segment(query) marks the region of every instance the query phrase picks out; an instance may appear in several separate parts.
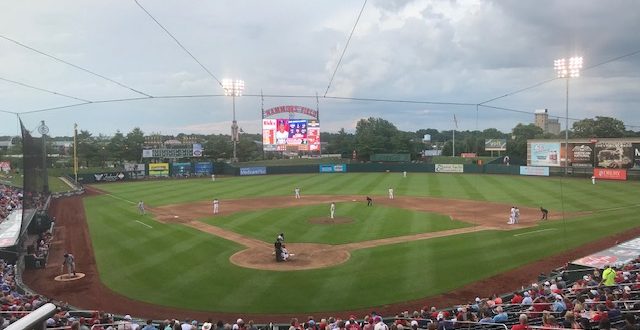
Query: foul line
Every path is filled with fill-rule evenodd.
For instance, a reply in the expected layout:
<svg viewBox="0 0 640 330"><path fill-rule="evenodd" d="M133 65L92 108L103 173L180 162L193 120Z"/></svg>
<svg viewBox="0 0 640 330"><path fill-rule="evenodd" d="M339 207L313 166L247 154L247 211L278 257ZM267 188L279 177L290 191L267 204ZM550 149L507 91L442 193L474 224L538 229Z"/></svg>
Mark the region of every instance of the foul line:
<svg viewBox="0 0 640 330"><path fill-rule="evenodd" d="M556 228L548 228L550 229L545 229L539 230L528 232L517 234L512 235L515 236L513 237L520 236L535 233L542 232L546 231L557 230Z"/></svg>
<svg viewBox="0 0 640 330"><path fill-rule="evenodd" d="M138 220L134 220L137 222L149 228L153 228L153 227Z"/></svg>
<svg viewBox="0 0 640 330"><path fill-rule="evenodd" d="M131 204L137 204L134 202L129 200L113 195L109 193L104 194L106 195L119 200L124 201Z"/></svg>

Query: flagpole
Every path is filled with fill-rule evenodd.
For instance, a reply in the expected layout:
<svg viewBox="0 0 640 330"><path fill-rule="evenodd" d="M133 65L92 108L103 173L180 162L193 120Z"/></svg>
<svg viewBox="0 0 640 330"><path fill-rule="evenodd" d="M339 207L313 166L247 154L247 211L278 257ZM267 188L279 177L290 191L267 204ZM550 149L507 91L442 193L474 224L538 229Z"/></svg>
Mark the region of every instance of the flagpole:
<svg viewBox="0 0 640 330"><path fill-rule="evenodd" d="M74 168L74 172L75 182L77 185L78 181L78 168L77 149L77 123L74 123L74 138L73 142L74 144L73 151L74 164L73 162Z"/></svg>

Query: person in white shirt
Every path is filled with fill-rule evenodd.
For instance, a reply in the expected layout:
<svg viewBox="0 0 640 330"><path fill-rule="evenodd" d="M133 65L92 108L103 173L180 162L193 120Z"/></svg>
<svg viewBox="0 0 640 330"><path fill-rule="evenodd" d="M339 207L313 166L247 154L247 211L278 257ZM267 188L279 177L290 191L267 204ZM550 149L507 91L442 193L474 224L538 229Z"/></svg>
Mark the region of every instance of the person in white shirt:
<svg viewBox="0 0 640 330"><path fill-rule="evenodd" d="M333 219L334 219L335 214L336 206L334 202L332 202L330 206L330 218Z"/></svg>
<svg viewBox="0 0 640 330"><path fill-rule="evenodd" d="M390 187L388 190L388 195L389 199L394 199L394 189Z"/></svg>

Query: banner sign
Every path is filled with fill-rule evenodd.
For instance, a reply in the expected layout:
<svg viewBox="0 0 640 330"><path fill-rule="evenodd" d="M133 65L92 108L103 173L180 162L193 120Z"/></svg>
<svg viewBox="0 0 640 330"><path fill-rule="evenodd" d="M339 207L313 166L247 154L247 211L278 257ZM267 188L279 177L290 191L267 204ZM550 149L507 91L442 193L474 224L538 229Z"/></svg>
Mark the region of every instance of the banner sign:
<svg viewBox="0 0 640 330"><path fill-rule="evenodd" d="M126 177L124 173L122 172L116 172L112 173L99 173L93 174L95 182L110 182L121 181L125 179Z"/></svg>
<svg viewBox="0 0 640 330"><path fill-rule="evenodd" d="M578 167L593 167L593 145L589 144L568 144L571 152L570 158L571 166Z"/></svg>
<svg viewBox="0 0 640 330"><path fill-rule="evenodd" d="M595 145L595 150L597 167L606 168L633 168L634 150L631 142L616 141L612 142L606 141L608 142L597 142Z"/></svg>
<svg viewBox="0 0 640 330"><path fill-rule="evenodd" d="M506 139L485 139L485 150L488 151L507 151L506 146L507 144Z"/></svg>
<svg viewBox="0 0 640 330"><path fill-rule="evenodd" d="M240 174L241 176L260 175L266 175L267 171L266 167L243 167L245 168L240 168Z"/></svg>
<svg viewBox="0 0 640 330"><path fill-rule="evenodd" d="M639 144L635 144L635 142L632 146L634 158L634 168L640 168L640 142Z"/></svg>
<svg viewBox="0 0 640 330"><path fill-rule="evenodd" d="M149 165L148 163L149 172L149 176L158 177L168 177L169 175L169 163L150 163Z"/></svg>
<svg viewBox="0 0 640 330"><path fill-rule="evenodd" d="M0 248L6 248L11 247L17 244L21 229L22 221L22 216L23 210L21 209L12 211L7 218L0 222Z"/></svg>
<svg viewBox="0 0 640 330"><path fill-rule="evenodd" d="M301 106L286 105L288 106L280 106L268 109L263 111L263 117L269 117L277 114L286 113L298 113L310 116L318 120L318 111L308 108Z"/></svg>
<svg viewBox="0 0 640 330"><path fill-rule="evenodd" d="M464 158L476 158L477 156L477 154L475 153L461 153L461 157Z"/></svg>
<svg viewBox="0 0 640 330"><path fill-rule="evenodd" d="M204 150L201 144L197 143L196 143L192 145L192 157L202 157L203 155L203 150Z"/></svg>
<svg viewBox="0 0 640 330"><path fill-rule="evenodd" d="M573 261L570 263L588 267L593 267L602 269L607 265L616 266L631 263L640 253L640 238L636 238L629 241L624 242L613 247L590 255Z"/></svg>
<svg viewBox="0 0 640 330"><path fill-rule="evenodd" d="M177 163L172 163L172 173L170 173L174 176L190 176L191 172L191 163L187 162L175 162Z"/></svg>
<svg viewBox="0 0 640 330"><path fill-rule="evenodd" d="M144 178L145 176L145 164L141 163L140 164L132 163L125 163L124 165L124 169L126 173L126 174L129 178L136 179Z"/></svg>
<svg viewBox="0 0 640 330"><path fill-rule="evenodd" d="M11 168L10 161L0 161L0 172L3 172L7 173L11 171Z"/></svg>
<svg viewBox="0 0 640 330"><path fill-rule="evenodd" d="M423 154L424 158L425 157L441 156L442 154L442 150L434 149L432 150L423 150L422 154Z"/></svg>
<svg viewBox="0 0 640 330"><path fill-rule="evenodd" d="M555 143L551 142L533 142L530 144L531 152L531 160L530 164L534 166L560 166L560 156L561 144L558 142Z"/></svg>
<svg viewBox="0 0 640 330"><path fill-rule="evenodd" d="M545 167L525 166L520 166L520 175L537 176L549 176L549 167Z"/></svg>
<svg viewBox="0 0 640 330"><path fill-rule="evenodd" d="M211 175L213 172L213 168L214 170L213 164L210 162L196 162L194 168L194 173L199 176L206 175Z"/></svg>
<svg viewBox="0 0 640 330"><path fill-rule="evenodd" d="M320 165L319 166L319 172L322 173L342 173L347 172L347 168L346 164L338 164L334 165L328 164L322 164Z"/></svg>
<svg viewBox="0 0 640 330"><path fill-rule="evenodd" d="M627 170L625 169L612 169L598 168L594 168L594 176L599 179L618 180L627 180Z"/></svg>
<svg viewBox="0 0 640 330"><path fill-rule="evenodd" d="M435 164L435 172L440 173L462 173L464 172L464 168L463 164Z"/></svg>

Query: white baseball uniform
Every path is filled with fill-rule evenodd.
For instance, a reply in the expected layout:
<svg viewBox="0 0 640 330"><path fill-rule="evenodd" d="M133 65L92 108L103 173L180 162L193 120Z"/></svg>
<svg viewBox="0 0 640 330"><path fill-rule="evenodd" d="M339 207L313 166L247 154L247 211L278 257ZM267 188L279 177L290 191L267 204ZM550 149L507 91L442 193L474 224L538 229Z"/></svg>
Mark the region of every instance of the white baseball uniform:
<svg viewBox="0 0 640 330"><path fill-rule="evenodd" d="M335 203L331 203L330 208L330 218L333 219L334 219L335 213L336 208Z"/></svg>
<svg viewBox="0 0 640 330"><path fill-rule="evenodd" d="M295 194L295 198L298 199L300 199L301 198L300 193L300 188L295 188L294 190Z"/></svg>
<svg viewBox="0 0 640 330"><path fill-rule="evenodd" d="M213 212L214 214L218 214L219 212L219 201L216 199L214 199L213 202Z"/></svg>
<svg viewBox="0 0 640 330"><path fill-rule="evenodd" d="M394 199L394 190L393 188L389 188L388 191L389 200L390 199Z"/></svg>

